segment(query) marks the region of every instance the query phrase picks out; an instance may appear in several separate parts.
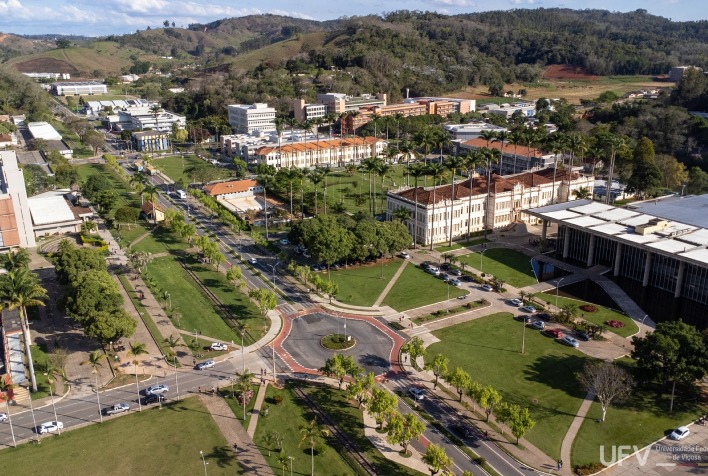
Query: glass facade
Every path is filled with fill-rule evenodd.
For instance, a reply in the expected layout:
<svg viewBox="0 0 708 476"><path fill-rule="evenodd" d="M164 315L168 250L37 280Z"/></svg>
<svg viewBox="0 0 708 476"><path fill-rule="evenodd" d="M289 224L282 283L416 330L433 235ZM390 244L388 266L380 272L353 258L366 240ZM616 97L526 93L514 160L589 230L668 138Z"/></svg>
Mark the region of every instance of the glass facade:
<svg viewBox="0 0 708 476"><path fill-rule="evenodd" d="M590 266L593 266L598 264L606 266L613 269L616 255L617 245L618 247L618 243L596 235L595 240L595 245L593 261Z"/></svg>
<svg viewBox="0 0 708 476"><path fill-rule="evenodd" d="M650 286L673 293L675 290L679 263L676 259L658 254L654 254L651 265L649 284Z"/></svg>
<svg viewBox="0 0 708 476"><path fill-rule="evenodd" d="M704 304L708 304L708 268L701 268L691 265L686 265L683 283L682 296L688 299Z"/></svg>
<svg viewBox="0 0 708 476"><path fill-rule="evenodd" d="M584 267L586 265L589 249L590 237L590 233L585 232L569 227L566 233L566 238L569 242L568 255L567 259L574 261Z"/></svg>
<svg viewBox="0 0 708 476"><path fill-rule="evenodd" d="M644 272L646 261L646 251L635 247L624 245L621 255L620 275L636 281L642 281L644 276Z"/></svg>

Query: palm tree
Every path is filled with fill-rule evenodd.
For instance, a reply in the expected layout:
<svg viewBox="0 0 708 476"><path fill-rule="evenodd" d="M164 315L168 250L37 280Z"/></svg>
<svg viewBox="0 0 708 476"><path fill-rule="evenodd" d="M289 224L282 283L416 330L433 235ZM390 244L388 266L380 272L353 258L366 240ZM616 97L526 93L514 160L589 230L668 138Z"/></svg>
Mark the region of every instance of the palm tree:
<svg viewBox="0 0 708 476"><path fill-rule="evenodd" d="M486 240L490 222L490 203L491 199L490 197L492 185L491 174L491 163L498 161L498 155L502 152L496 149L482 148L483 153L485 157L487 165L486 164L487 174L487 194L485 206L485 214L484 237ZM494 215L492 210L492 215Z"/></svg>
<svg viewBox="0 0 708 476"><path fill-rule="evenodd" d="M281 465L282 469L282 476L285 476L285 470L290 468L289 467L290 461L289 462L290 458L282 449L277 457L278 463Z"/></svg>
<svg viewBox="0 0 708 476"><path fill-rule="evenodd" d="M430 250L433 250L434 237L435 223L435 210L436 194L437 182L442 180L445 175L445 167L441 164L437 163L433 163L428 165L427 170L427 175L433 179L433 187L432 214L430 228L431 226L431 231Z"/></svg>
<svg viewBox="0 0 708 476"><path fill-rule="evenodd" d="M479 137L484 140L486 141L486 147L489 148L490 142L494 141L497 136L497 132L490 130L482 130L480 133Z"/></svg>
<svg viewBox="0 0 708 476"><path fill-rule="evenodd" d="M573 190L572 194L578 199L587 199L591 197L591 193L588 187L583 187Z"/></svg>
<svg viewBox="0 0 708 476"><path fill-rule="evenodd" d="M0 310L5 309L18 309L23 336L24 345L30 373L30 378L33 392L37 392L37 385L30 345L31 339L29 324L27 316L26 308L30 306L44 306L44 300L48 298L47 291L39 284L39 280L36 275L25 268L18 268L0 276Z"/></svg>
<svg viewBox="0 0 708 476"><path fill-rule="evenodd" d="M303 173L301 169L294 167L289 167L291 168L281 169L278 171L285 181L289 188L290 210L290 216L293 217L293 199L294 185L301 177L302 173Z"/></svg>
<svg viewBox="0 0 708 476"><path fill-rule="evenodd" d="M133 362L135 370L136 388L138 393L138 397L139 411L141 411L140 395L138 379L137 366L139 363L138 356L141 355L147 354L149 353L145 344L138 342L130 342L129 347L128 356L132 356L134 358Z"/></svg>
<svg viewBox="0 0 708 476"><path fill-rule="evenodd" d="M264 210L265 228L265 237L267 241L269 237L268 228L268 212L267 191L267 187L270 185L274 178L275 170L273 166L264 164L259 164L256 170L258 177L258 182L260 182L263 187Z"/></svg>
<svg viewBox="0 0 708 476"><path fill-rule="evenodd" d="M252 381L256 376L247 369L241 372L236 372L236 384L238 389L241 393L241 398L243 406L243 419L245 422L246 416L246 398L247 392L251 389Z"/></svg>
<svg viewBox="0 0 708 476"><path fill-rule="evenodd" d="M465 164L465 159L460 156L449 156L444 165L447 169L451 171L452 179L451 202L450 216L449 239L449 246L452 246L453 232L453 217L455 198L455 177L459 169L463 168Z"/></svg>
<svg viewBox="0 0 708 476"><path fill-rule="evenodd" d="M425 152L425 160L430 153L430 150L438 143L436 135L433 128L429 126L420 129L414 136L414 142L416 146L422 148Z"/></svg>
<svg viewBox="0 0 708 476"><path fill-rule="evenodd" d="M317 185L324 180L324 176L322 170L318 168L314 168L306 172L308 179L313 183L314 187L314 215L317 216L318 212L318 202L317 197L318 193L317 189Z"/></svg>
<svg viewBox="0 0 708 476"><path fill-rule="evenodd" d="M22 248L16 250L10 250L5 254L0 256L0 262L2 263L2 267L8 271L12 271L19 268L28 268L29 263L30 259L29 255L26 249Z"/></svg>
<svg viewBox="0 0 708 476"><path fill-rule="evenodd" d="M12 420L11 414L9 409L10 393L13 390L14 386L11 381L8 374L3 374L5 375L0 375L0 394L5 394L1 396L5 400L6 408L6 414L7 414L13 442L13 447L16 447L16 442Z"/></svg>
<svg viewBox="0 0 708 476"><path fill-rule="evenodd" d="M331 167L327 165L320 167L318 167L322 174L324 184L323 191L323 195L324 215L328 214L327 213L327 177L331 172Z"/></svg>
<svg viewBox="0 0 708 476"><path fill-rule="evenodd" d="M386 177L389 177L391 173L391 165L390 165L380 160L377 163L376 172L375 170L376 174L381 178L381 201L382 203L381 207L383 212L385 196L384 191L384 184Z"/></svg>
<svg viewBox="0 0 708 476"><path fill-rule="evenodd" d="M278 139L278 163L277 165L279 169L282 165L282 156L281 158L282 151L281 144L284 127L287 123L287 118L283 116L278 116L274 119L274 123Z"/></svg>
<svg viewBox="0 0 708 476"><path fill-rule="evenodd" d="M182 347L182 343L181 343L179 338L172 335L168 336L170 337L164 339L165 346L169 348L169 354L172 356L176 355L176 350L178 347ZM170 356L168 356L168 360L172 360Z"/></svg>
<svg viewBox="0 0 708 476"><path fill-rule="evenodd" d="M380 159L370 157L361 161L360 169L365 172L369 174L369 197L370 211L374 216L375 212L375 201L373 197L372 177L374 173L376 173Z"/></svg>
<svg viewBox="0 0 708 476"><path fill-rule="evenodd" d="M55 365L50 361L47 365L45 369L45 373L49 386L51 401L55 418L55 421L58 421L55 404L53 392L54 392L54 386L58 378L62 378L62 381L66 379L66 377L64 369ZM59 428L59 434L61 434L61 428Z"/></svg>
<svg viewBox="0 0 708 476"><path fill-rule="evenodd" d="M410 169L410 163L411 159L416 159L418 155L413 146L410 143L406 142L399 146L400 160L405 160L407 173L406 176L406 186L409 187L409 178L410 174L408 172Z"/></svg>
<svg viewBox="0 0 708 476"><path fill-rule="evenodd" d="M155 196L159 193L159 189L151 183L147 183L144 187L141 193L141 197L146 195L151 203L153 219L155 224L157 223L156 219L155 206Z"/></svg>
<svg viewBox="0 0 708 476"><path fill-rule="evenodd" d="M524 142L524 135L523 131L517 128L511 131L508 138L508 143L514 146L513 174L517 172L516 164L517 166L517 152L518 146Z"/></svg>
<svg viewBox="0 0 708 476"><path fill-rule="evenodd" d="M244 346L244 336L251 328L249 324L241 321L237 321L236 326L239 333L241 337L241 345L242 367L242 372L245 373L245 369Z"/></svg>
<svg viewBox="0 0 708 476"><path fill-rule="evenodd" d="M575 156L579 156L583 157L587 152L589 148L587 141L584 137L577 133L571 133L568 137L568 146L571 152L570 157L570 169L572 169Z"/></svg>
<svg viewBox="0 0 708 476"><path fill-rule="evenodd" d="M606 150L601 147L595 147L588 150L588 153L592 156L593 160L593 164L592 173L594 177L595 175L598 160L602 160L606 158Z"/></svg>
<svg viewBox="0 0 708 476"><path fill-rule="evenodd" d="M302 436L299 445L301 445L305 441L310 448L311 454L311 476L314 476L314 449L317 445L320 439L320 438L329 436L330 431L319 424L316 419L313 418L308 424L300 427L300 432Z"/></svg>
<svg viewBox="0 0 708 476"><path fill-rule="evenodd" d="M550 141L547 144L547 146L554 155L554 167L552 191L552 199L551 204L556 203L556 186L557 162L557 156L561 153L562 149L562 143L554 137L549 136Z"/></svg>
<svg viewBox="0 0 708 476"><path fill-rule="evenodd" d="M469 241L471 237L471 224L472 204L473 176L477 167L486 161L485 154L480 149L468 151L463 157L466 167L468 171L469 185L470 192L468 198L468 223L467 240Z"/></svg>
<svg viewBox="0 0 708 476"><path fill-rule="evenodd" d="M493 140L493 142L499 142L502 144L500 149L501 153L499 160L498 171L499 169L499 175L502 176L504 175L503 168L503 160L504 148L506 141L507 143L511 135L505 131L500 131L495 134L496 137Z"/></svg>
<svg viewBox="0 0 708 476"><path fill-rule="evenodd" d="M612 181L614 172L614 168L616 155L627 147L626 141L620 136L612 135L607 141L605 146L609 153L610 162L608 172L608 177L606 191L605 203L608 204L610 203Z"/></svg>
<svg viewBox="0 0 708 476"><path fill-rule="evenodd" d="M401 120L403 120L405 116L401 113L396 113L392 116L397 126L397 136L396 134L397 145L401 146L400 145L400 124Z"/></svg>
<svg viewBox="0 0 708 476"><path fill-rule="evenodd" d="M414 232L413 230L414 240L414 248L418 247L417 246L418 230L418 219L419 215L418 210L418 181L420 177L424 176L427 172L427 168L422 164L414 164L408 168L408 174L414 177L414 199L415 207L413 224Z"/></svg>
<svg viewBox="0 0 708 476"><path fill-rule="evenodd" d="M105 354L98 350L95 350L90 352L88 356L88 360L80 362L80 365L87 365L91 367L91 373L95 375L96 379L95 388L97 399L97 403L100 421L102 424L102 414L100 402L98 379L99 373L98 367L102 367L101 361L106 358Z"/></svg>

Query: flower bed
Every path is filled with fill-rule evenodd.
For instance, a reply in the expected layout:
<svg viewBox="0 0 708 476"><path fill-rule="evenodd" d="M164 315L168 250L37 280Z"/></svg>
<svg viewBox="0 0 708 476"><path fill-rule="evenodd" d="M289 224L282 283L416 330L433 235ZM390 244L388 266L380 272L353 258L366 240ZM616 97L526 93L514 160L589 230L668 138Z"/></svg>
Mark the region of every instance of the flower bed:
<svg viewBox="0 0 708 476"><path fill-rule="evenodd" d="M622 328L626 325L625 324L619 321L615 320L608 320L610 321L606 321L606 325L610 326L608 327L618 328Z"/></svg>
<svg viewBox="0 0 708 476"><path fill-rule="evenodd" d="M590 304L580 305L580 309L585 312L589 312L593 313L598 311L596 310L598 310L596 306Z"/></svg>

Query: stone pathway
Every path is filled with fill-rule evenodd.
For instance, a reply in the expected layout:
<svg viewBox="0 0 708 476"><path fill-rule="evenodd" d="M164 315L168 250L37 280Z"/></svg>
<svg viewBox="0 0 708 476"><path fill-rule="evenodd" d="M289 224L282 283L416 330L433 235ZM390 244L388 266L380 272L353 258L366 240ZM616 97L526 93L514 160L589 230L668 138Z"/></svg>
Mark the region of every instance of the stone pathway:
<svg viewBox="0 0 708 476"><path fill-rule="evenodd" d="M272 475L274 474L271 468L267 463L260 451L242 425L237 420L227 403L221 397L200 395L201 401L209 411L212 417L229 444L230 449L233 451L242 469L242 474L267 475Z"/></svg>
<svg viewBox="0 0 708 476"><path fill-rule="evenodd" d="M399 268L381 293L376 301L373 305L374 308L380 306L383 301L397 281L403 272L409 262L406 258L402 263Z"/></svg>
<svg viewBox="0 0 708 476"><path fill-rule="evenodd" d="M559 474L572 475L571 456L572 445L579 431L594 400L595 396L592 392L588 392L577 412L563 440L561 448L561 459L564 464Z"/></svg>
<svg viewBox="0 0 708 476"><path fill-rule="evenodd" d="M261 409L265 396L267 388L267 384L262 384L259 388L257 393L256 398L247 430L248 435L253 439L257 425L260 414Z"/></svg>

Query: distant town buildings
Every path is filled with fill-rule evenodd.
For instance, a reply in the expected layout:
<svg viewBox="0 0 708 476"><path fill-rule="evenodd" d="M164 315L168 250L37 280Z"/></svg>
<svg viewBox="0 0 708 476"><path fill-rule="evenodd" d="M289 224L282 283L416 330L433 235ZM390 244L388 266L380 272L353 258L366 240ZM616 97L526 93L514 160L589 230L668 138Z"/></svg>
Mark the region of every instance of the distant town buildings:
<svg viewBox="0 0 708 476"><path fill-rule="evenodd" d="M52 93L59 96L74 95L93 95L108 94L107 85L94 81L86 81L84 82L61 82L53 83L51 87Z"/></svg>
<svg viewBox="0 0 708 476"><path fill-rule="evenodd" d="M48 79L59 80L57 79L67 80L71 79L71 75L68 73L58 73L36 72L31 72L29 73L21 73L27 76L34 79Z"/></svg>
<svg viewBox="0 0 708 476"><path fill-rule="evenodd" d="M699 72L703 69L693 66L677 66L670 69L669 73L668 78L670 82L678 82L683 76L686 71L687 70L692 68L698 70Z"/></svg>
<svg viewBox="0 0 708 476"><path fill-rule="evenodd" d="M454 185L454 196L452 184L440 186L411 188L387 193L387 215L390 219L399 208L408 209L410 218L405 222L411 235L421 244L439 243L450 239L450 226L453 240L486 229L495 229L505 227L519 221L536 221L531 217L520 212L529 208L575 199L571 191L584 187L592 190L594 178L575 173L546 169L504 177L492 174L489 189L486 176L475 175Z"/></svg>
<svg viewBox="0 0 708 476"><path fill-rule="evenodd" d="M267 132L275 130L275 124L276 110L264 103L257 103L249 105L239 104L228 105L228 121L236 134L248 134L254 132Z"/></svg>
<svg viewBox="0 0 708 476"><path fill-rule="evenodd" d="M449 132L453 141L465 141L478 138L483 131L495 132L495 133L508 131L504 127L484 122L473 122L465 124L453 124L445 125L444 129Z"/></svg>
<svg viewBox="0 0 708 476"><path fill-rule="evenodd" d="M146 111L151 107L155 105L159 105L159 103L149 101L145 99L130 99L126 100L113 100L91 101L86 101L84 104L84 113L88 115L97 115L101 112L109 112L114 114L121 110L126 111L136 109L145 109Z"/></svg>
<svg viewBox="0 0 708 476"><path fill-rule="evenodd" d="M517 113L524 117L531 117L535 115L536 107L534 103L521 102L509 104L507 103L503 103L499 105L492 103L490 103L480 107L479 110L490 114L495 114L502 115L506 118L511 118L516 113Z"/></svg>

